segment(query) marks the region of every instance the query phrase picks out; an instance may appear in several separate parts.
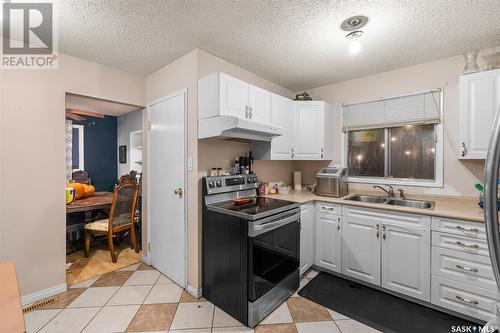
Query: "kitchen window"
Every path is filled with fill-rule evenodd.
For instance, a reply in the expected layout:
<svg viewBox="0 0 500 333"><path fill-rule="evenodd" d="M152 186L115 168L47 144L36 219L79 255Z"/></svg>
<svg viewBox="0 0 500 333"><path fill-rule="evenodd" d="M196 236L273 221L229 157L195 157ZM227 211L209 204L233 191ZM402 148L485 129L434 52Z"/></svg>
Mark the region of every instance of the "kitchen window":
<svg viewBox="0 0 500 333"><path fill-rule="evenodd" d="M343 145L342 164L349 169L349 182L438 187L443 185L443 127L441 121L441 91L434 91L389 99L348 105L343 107Z"/></svg>

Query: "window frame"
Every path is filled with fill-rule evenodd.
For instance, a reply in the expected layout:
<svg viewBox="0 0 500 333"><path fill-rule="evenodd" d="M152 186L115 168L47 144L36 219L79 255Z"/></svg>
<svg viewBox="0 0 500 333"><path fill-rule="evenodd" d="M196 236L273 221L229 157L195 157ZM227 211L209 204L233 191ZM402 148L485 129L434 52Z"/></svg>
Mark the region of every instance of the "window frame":
<svg viewBox="0 0 500 333"><path fill-rule="evenodd" d="M396 178L360 176L348 176L348 182L352 183L373 184L407 186L432 187L444 187L444 132L442 120L440 123L435 124L436 143L435 164L435 179L431 180L407 178ZM348 150L348 136L347 132L341 132L341 166L347 168ZM388 159L389 149L385 149L385 174L388 174ZM386 143L388 138L388 126L384 130ZM422 123L413 123L415 125L422 125Z"/></svg>
<svg viewBox="0 0 500 333"><path fill-rule="evenodd" d="M84 170L84 125L78 125L74 124L73 123L72 128L78 129L78 138L79 158L79 163L78 168L72 168L72 171L80 170Z"/></svg>

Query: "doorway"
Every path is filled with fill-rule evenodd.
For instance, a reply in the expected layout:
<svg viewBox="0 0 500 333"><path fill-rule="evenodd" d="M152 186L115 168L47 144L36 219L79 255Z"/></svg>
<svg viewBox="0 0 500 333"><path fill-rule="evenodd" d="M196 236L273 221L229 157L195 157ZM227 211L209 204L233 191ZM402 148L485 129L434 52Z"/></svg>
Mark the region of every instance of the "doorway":
<svg viewBox="0 0 500 333"><path fill-rule="evenodd" d="M186 218L186 172L187 150L186 145L187 89L153 102L148 107L148 165L148 218L149 260L151 265L182 287L186 288L186 241L187 237Z"/></svg>
<svg viewBox="0 0 500 333"><path fill-rule="evenodd" d="M133 174L137 182L137 186L140 194L140 179L142 171L142 114L145 107L66 92L66 173L67 187L73 187L75 191L83 189L83 194L67 200L66 211L66 279L68 286L83 282L98 276L140 262L141 256L140 248L142 218L141 195L138 196L134 223L134 228L139 248L139 253L130 247L131 229L121 231L113 235L114 251L116 255L116 263L112 259L110 248L106 234L92 232L92 240L88 258L84 252L85 231L91 224L102 221L107 221L114 201L113 191L121 176Z"/></svg>

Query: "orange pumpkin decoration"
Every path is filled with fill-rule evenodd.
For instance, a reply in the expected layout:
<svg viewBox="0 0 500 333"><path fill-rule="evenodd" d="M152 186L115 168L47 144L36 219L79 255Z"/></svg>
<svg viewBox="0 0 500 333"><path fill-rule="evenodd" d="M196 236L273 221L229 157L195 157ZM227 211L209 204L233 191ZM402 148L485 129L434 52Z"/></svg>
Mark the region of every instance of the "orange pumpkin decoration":
<svg viewBox="0 0 500 333"><path fill-rule="evenodd" d="M89 197L93 195L95 192L95 187L91 185L89 185L83 184L84 188L84 195L85 197Z"/></svg>
<svg viewBox="0 0 500 333"><path fill-rule="evenodd" d="M75 192L75 198L76 200L81 199L85 196L85 192L84 185L80 183L68 183L67 182L66 187L73 187Z"/></svg>

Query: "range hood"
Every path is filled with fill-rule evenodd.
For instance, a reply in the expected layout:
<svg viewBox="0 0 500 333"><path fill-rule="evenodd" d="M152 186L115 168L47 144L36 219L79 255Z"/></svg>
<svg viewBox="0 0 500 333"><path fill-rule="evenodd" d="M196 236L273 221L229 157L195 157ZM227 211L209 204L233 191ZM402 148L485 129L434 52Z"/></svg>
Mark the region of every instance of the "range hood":
<svg viewBox="0 0 500 333"><path fill-rule="evenodd" d="M209 118L199 119L198 126L198 139L212 138L216 138L241 141L254 142L270 142L273 138L283 134L283 128L278 126L245 120L232 116L217 116Z"/></svg>

